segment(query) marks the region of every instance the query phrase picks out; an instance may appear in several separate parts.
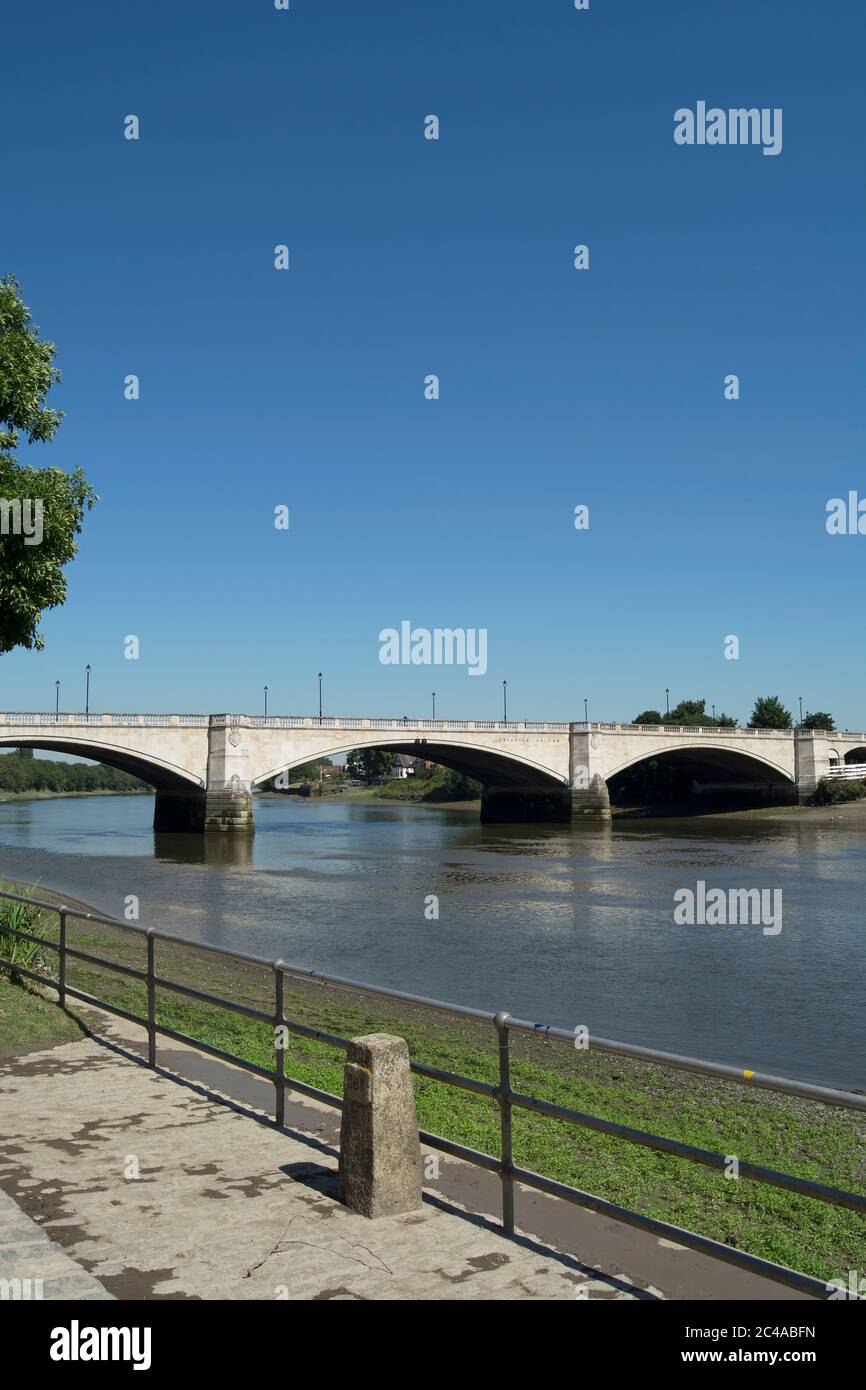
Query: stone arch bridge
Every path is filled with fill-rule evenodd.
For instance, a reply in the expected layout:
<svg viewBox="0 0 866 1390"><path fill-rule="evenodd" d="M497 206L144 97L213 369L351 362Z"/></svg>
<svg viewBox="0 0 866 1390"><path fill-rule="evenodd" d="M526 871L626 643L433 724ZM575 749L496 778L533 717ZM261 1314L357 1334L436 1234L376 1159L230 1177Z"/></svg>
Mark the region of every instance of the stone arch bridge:
<svg viewBox="0 0 866 1390"><path fill-rule="evenodd" d="M762 791L771 800L794 801L810 796L822 776L841 762L866 762L866 733L514 721L436 720L234 715L0 713L0 746L29 747L95 759L127 771L150 783L156 791L154 829L163 831L252 830L252 786L297 765L367 746L420 757L475 777L483 786L482 819L495 821L562 820L579 817L610 818L608 782L620 772L652 758L688 759L709 787L718 778Z"/></svg>

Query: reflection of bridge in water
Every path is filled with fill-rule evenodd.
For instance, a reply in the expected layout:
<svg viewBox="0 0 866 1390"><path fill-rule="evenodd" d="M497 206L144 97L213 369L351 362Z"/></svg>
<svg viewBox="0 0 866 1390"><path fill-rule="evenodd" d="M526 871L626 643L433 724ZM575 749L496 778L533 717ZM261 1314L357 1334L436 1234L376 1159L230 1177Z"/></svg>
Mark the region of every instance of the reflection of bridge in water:
<svg viewBox="0 0 866 1390"><path fill-rule="evenodd" d="M137 775L156 789L155 830L248 830L252 828L252 787L300 764L366 747L417 756L473 777L483 785L482 819L498 821L567 820L574 816L610 818L609 781L626 770L653 759L687 764L699 782L757 789L769 800L794 801L810 796L822 776L866 762L866 733L581 723L232 715L0 713L0 745L53 750L94 759Z"/></svg>

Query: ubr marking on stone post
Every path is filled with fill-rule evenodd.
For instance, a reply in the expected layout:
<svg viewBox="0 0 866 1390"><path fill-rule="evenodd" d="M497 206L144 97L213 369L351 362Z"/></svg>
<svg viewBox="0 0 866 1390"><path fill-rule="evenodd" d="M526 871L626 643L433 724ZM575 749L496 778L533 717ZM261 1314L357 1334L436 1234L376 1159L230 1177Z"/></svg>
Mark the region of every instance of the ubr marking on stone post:
<svg viewBox="0 0 866 1390"><path fill-rule="evenodd" d="M354 1039L349 1043L344 1075L344 1101L341 1127L339 1172L341 1200L352 1209L370 1218L416 1211L422 1204L420 1146L407 1043L401 1038L385 1034L371 1034Z"/></svg>

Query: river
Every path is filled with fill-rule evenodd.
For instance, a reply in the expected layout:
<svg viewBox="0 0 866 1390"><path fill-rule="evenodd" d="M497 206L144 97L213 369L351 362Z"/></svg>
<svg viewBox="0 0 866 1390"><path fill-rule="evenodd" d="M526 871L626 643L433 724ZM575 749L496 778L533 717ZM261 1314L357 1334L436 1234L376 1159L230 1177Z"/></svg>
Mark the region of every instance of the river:
<svg viewBox="0 0 866 1390"><path fill-rule="evenodd" d="M8 801L0 804L0 876L34 881L120 917L130 894L140 899L140 923L363 980L571 1028L582 1024L598 1035L843 1087L866 1088L862 1024L866 964L864 831L854 825L810 823L808 818L621 821L611 826L481 826L475 810L273 796L256 797L256 836L153 837L150 795ZM774 935L758 925L677 925L673 894L701 880L710 888L761 888L782 890L782 929Z"/></svg>

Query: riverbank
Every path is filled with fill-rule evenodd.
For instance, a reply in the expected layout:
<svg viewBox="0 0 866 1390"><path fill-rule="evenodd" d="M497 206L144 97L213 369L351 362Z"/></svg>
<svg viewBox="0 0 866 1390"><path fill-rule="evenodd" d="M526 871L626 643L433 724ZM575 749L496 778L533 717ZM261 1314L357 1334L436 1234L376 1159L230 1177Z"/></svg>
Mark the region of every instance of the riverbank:
<svg viewBox="0 0 866 1390"><path fill-rule="evenodd" d="M411 804L439 810L471 810L478 812L481 803L479 799L456 801L434 800L425 800L418 796L404 796L382 795L378 787L341 787L337 786L320 792L311 793L310 797L301 799L314 801L327 800L356 804L379 806L390 804ZM256 794L271 799L289 796L297 797L299 793L279 792L264 792Z"/></svg>
<svg viewBox="0 0 866 1390"><path fill-rule="evenodd" d="M664 821L691 818L702 823L718 820L724 822L746 820L786 823L801 821L817 825L839 824L852 829L866 829L866 800L822 806L796 804L771 806L699 810L693 801L667 806L611 807L612 821L619 823L640 820ZM310 796L312 801L329 800L370 805L411 804L435 810L478 812L481 803L479 799L453 801L431 800L415 795L382 794L377 787L336 787ZM81 798L153 796L152 790L106 790L90 791L50 791L0 792L0 802ZM276 800L294 794L283 792L256 792L256 796Z"/></svg>
<svg viewBox="0 0 866 1390"><path fill-rule="evenodd" d="M696 811L694 800L667 807L612 808L613 819L620 824L632 820L650 820L662 822L668 820L689 818L701 823L741 821L755 821L763 823L789 823L799 821L817 825L840 823L851 829L866 829L866 799L834 805L815 806L799 804L737 808L728 810L717 808L705 812Z"/></svg>
<svg viewBox="0 0 866 1390"><path fill-rule="evenodd" d="M512 1085L522 1092L574 1109L849 1190L861 1190L866 1176L866 1132L862 1115L593 1050L579 1051L554 1039L516 1034L512 1046ZM587 1130L517 1111L514 1117L515 1162L621 1204L826 1279L866 1265L866 1246L861 1219L851 1212L750 1183L730 1181L715 1171ZM381 1030L405 1036L414 1059L495 1084L499 1073L493 1024L433 1011L363 991L334 988L299 976L286 978L285 1017L344 1038ZM198 948L157 943L157 971L163 976L264 1011L273 1009L273 975L269 969L218 957ZM165 991L158 992L158 1022L267 1068L273 1065L273 1033L269 1025ZM416 1076L416 1100L421 1128L492 1154L499 1153L499 1116L495 1102ZM286 1054L287 1075L340 1095L344 1054L338 1047L291 1034ZM78 948L139 969L145 964L143 935L72 919L68 939ZM70 960L68 983L140 1016L146 1007L143 984L87 963ZM87 1022L74 1001L67 1016ZM21 987L6 985L26 998L39 999ZM52 936L56 930L52 914L47 925Z"/></svg>
<svg viewBox="0 0 866 1390"><path fill-rule="evenodd" d="M33 790L17 792L0 791L0 802L27 800L47 800L67 798L87 798L113 796L153 796L152 789L132 789L128 790L110 789L100 789L89 791L51 791Z"/></svg>
<svg viewBox="0 0 866 1390"><path fill-rule="evenodd" d="M764 823L801 821L817 825L839 824L855 829L866 828L866 800L822 806L800 804L726 808L717 806L704 809L695 799L661 806L611 806L612 822L626 824L631 821L665 821L691 819L701 823L716 821L724 822L755 821ZM408 790L403 792L372 787L336 787L313 795L312 800L334 800L372 805L393 804L408 804L440 810L480 811L480 798L459 801L429 800ZM286 793L262 793L261 795L278 796Z"/></svg>

